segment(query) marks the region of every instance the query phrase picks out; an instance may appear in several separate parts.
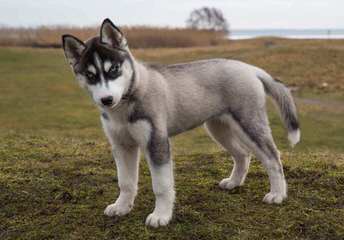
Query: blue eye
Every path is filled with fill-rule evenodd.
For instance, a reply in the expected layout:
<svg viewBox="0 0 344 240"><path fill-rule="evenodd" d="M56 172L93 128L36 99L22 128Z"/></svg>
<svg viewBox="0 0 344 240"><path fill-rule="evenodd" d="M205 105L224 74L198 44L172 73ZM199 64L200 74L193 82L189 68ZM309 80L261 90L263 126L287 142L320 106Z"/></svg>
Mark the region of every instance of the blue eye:
<svg viewBox="0 0 344 240"><path fill-rule="evenodd" d="M108 74L112 75L114 74L118 74L120 71L120 64L118 63L114 64L110 67L110 68L108 72Z"/></svg>
<svg viewBox="0 0 344 240"><path fill-rule="evenodd" d="M86 77L91 80L92 79L96 78L95 77L95 74L91 72L87 71L86 73Z"/></svg>
<svg viewBox="0 0 344 240"><path fill-rule="evenodd" d="M89 71L87 71L86 73L85 71L85 75L87 78L89 83L92 84L96 83L97 79L96 75L93 73Z"/></svg>
<svg viewBox="0 0 344 240"><path fill-rule="evenodd" d="M121 69L121 63L114 63L110 68L107 73L107 76L109 80L114 80L116 79L122 74Z"/></svg>

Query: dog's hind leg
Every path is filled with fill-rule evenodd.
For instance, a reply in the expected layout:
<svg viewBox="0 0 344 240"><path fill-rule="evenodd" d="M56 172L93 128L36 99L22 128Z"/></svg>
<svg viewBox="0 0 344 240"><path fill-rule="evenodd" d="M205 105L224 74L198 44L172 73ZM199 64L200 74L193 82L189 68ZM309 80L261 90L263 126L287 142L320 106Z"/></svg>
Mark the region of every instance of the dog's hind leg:
<svg viewBox="0 0 344 240"><path fill-rule="evenodd" d="M219 184L220 187L224 189L232 189L238 186L243 185L249 168L250 160L250 155L243 144L241 143L239 138L235 136L235 133L231 129L229 122L225 122L218 118L210 120L206 122L205 126L209 134L214 140L216 142L226 150L231 153L234 163L233 169L229 178L224 178Z"/></svg>
<svg viewBox="0 0 344 240"><path fill-rule="evenodd" d="M233 128L244 142L262 163L269 176L270 184L270 192L264 196L263 202L280 204L287 196L287 186L284 175L282 164L280 160L280 154L274 142L265 109L258 109L248 112L239 111L237 112L232 112L227 116L233 123Z"/></svg>

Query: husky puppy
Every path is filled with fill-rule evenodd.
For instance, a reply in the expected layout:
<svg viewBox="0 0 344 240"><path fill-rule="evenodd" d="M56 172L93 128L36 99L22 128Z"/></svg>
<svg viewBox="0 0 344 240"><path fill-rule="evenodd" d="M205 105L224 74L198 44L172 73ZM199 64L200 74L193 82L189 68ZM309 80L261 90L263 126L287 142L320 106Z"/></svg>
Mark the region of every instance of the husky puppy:
<svg viewBox="0 0 344 240"><path fill-rule="evenodd" d="M112 147L114 159L116 163L120 193L116 201L107 206L104 213L109 216L121 216L129 213L133 206L138 187L139 149L144 152L151 173L153 189L155 196L155 208L145 221L147 225L155 227L167 225L171 221L175 198L173 168L169 138L183 132L204 124L211 137L233 156L234 166L230 176L220 181L219 186L224 189L232 189L243 184L248 171L251 153L259 159L268 173L270 184L270 192L265 195L263 201L270 204L274 203L279 204L287 197L287 188L279 153L272 136L266 111L266 94L271 95L279 107L282 119L288 131L288 138L293 146L301 139L295 104L289 90L281 83L275 80L263 70L239 61L223 59L214 59L162 66L147 65L135 59L129 49L123 33L107 18L101 25L100 35L84 42L70 35L63 35L63 46L66 57L80 85L87 90L101 112L101 120L105 134Z"/></svg>

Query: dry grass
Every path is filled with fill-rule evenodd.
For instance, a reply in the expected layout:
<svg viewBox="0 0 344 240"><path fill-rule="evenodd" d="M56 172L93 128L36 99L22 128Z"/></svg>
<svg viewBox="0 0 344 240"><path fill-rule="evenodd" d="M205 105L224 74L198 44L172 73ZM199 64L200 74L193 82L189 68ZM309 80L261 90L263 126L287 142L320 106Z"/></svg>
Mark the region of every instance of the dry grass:
<svg viewBox="0 0 344 240"><path fill-rule="evenodd" d="M224 34L217 32L196 30L180 28L162 28L142 26L137 26L135 27L123 27L123 31L128 39L131 47L136 48L170 47L210 46L218 45L225 41ZM14 46L37 47L60 47L61 35L68 33L77 36L81 39L85 40L98 34L99 29L96 27L86 27L82 28L72 27L40 27L38 28L0 28L0 46Z"/></svg>

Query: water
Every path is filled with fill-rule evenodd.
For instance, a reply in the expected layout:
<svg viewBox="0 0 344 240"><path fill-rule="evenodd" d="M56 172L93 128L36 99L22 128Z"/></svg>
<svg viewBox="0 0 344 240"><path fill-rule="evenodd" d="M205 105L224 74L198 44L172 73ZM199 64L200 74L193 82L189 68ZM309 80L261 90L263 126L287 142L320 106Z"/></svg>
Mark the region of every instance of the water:
<svg viewBox="0 0 344 240"><path fill-rule="evenodd" d="M289 38L304 39L344 39L344 29L260 29L256 30L250 29L242 30L239 29L235 30L231 30L230 39L247 39L251 38L268 36Z"/></svg>

